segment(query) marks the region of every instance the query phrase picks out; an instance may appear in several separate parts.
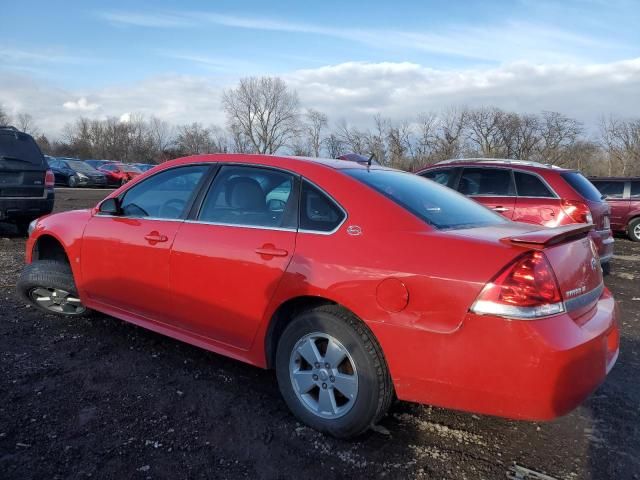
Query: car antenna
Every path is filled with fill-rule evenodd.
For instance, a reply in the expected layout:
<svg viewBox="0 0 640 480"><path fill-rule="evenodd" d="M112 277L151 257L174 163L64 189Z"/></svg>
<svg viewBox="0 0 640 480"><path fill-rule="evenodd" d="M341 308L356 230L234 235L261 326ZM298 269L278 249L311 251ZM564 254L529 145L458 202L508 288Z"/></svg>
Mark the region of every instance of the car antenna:
<svg viewBox="0 0 640 480"><path fill-rule="evenodd" d="M372 160L374 159L375 155L375 154L373 151L370 155L369 159L368 157L367 165L370 167L372 164Z"/></svg>

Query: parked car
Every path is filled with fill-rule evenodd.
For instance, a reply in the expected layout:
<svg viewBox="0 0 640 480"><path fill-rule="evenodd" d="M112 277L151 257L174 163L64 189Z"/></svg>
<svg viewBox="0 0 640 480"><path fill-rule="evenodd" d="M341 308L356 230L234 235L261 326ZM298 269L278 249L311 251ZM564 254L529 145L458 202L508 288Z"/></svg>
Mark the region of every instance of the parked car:
<svg viewBox="0 0 640 480"><path fill-rule="evenodd" d="M55 183L58 185L65 185L69 187L103 187L107 185L106 175L100 172L85 162L77 159L67 158L61 158L49 157L48 162L49 166L53 172L55 177Z"/></svg>
<svg viewBox="0 0 640 480"><path fill-rule="evenodd" d="M31 136L10 126L0 126L0 221L15 223L20 233L26 233L28 225L33 219L51 212L54 204L54 174L49 170L44 157L37 144Z"/></svg>
<svg viewBox="0 0 640 480"><path fill-rule="evenodd" d="M139 163L135 163L131 165L133 166L142 172L145 172L155 167L157 165L151 164Z"/></svg>
<svg viewBox="0 0 640 480"><path fill-rule="evenodd" d="M115 161L109 160L100 160L91 159L87 160L84 160L85 163L89 165L95 169L98 169L104 165L110 163L116 163Z"/></svg>
<svg viewBox="0 0 640 480"><path fill-rule="evenodd" d="M365 431L385 414L393 398L520 419L550 419L572 410L603 381L618 357L618 308L609 290L605 287L594 243L588 237L591 225L568 225L552 228L512 222L448 188L407 172L343 161L239 154L199 155L167 162L108 196L93 209L59 213L34 222L26 247L26 264L16 287L26 302L48 313L82 317L96 310L195 345L262 367L274 368L283 397L295 416L312 427L344 438ZM274 190L278 201L267 202Z"/></svg>
<svg viewBox="0 0 640 480"><path fill-rule="evenodd" d="M141 171L132 165L118 162L110 162L104 164L97 169L106 175L108 185L115 186L121 186L142 173Z"/></svg>
<svg viewBox="0 0 640 480"><path fill-rule="evenodd" d="M599 178L595 177L590 180L604 197L611 208L611 226L612 230L625 233L632 241L640 241L640 177L603 177Z"/></svg>
<svg viewBox="0 0 640 480"><path fill-rule="evenodd" d="M454 189L464 194L513 221L537 224L552 227L577 223L594 224L594 231L590 234L597 246L603 269L608 272L613 253L614 240L610 226L610 208L595 187L578 171L528 161L482 158L484 159L459 159L440 162L417 172L418 174Z"/></svg>

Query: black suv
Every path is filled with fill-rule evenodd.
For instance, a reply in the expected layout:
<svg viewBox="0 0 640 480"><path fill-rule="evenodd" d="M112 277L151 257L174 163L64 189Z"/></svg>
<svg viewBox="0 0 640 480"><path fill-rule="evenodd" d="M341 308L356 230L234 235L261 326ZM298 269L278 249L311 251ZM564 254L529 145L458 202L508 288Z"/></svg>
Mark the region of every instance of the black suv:
<svg viewBox="0 0 640 480"><path fill-rule="evenodd" d="M10 126L0 126L0 222L8 221L16 224L20 233L26 233L29 223L33 220L52 211L54 200L54 174L49 170L43 154L34 140L31 136Z"/></svg>

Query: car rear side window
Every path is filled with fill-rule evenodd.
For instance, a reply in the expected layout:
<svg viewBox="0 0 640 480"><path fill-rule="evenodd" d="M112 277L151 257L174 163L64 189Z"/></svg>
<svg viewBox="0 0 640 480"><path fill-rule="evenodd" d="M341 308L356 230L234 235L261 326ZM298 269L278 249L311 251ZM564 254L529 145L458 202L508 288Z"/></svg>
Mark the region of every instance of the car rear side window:
<svg viewBox="0 0 640 480"><path fill-rule="evenodd" d="M604 195L609 198L616 198L620 199L623 198L624 191L624 187L625 183L622 181L595 181L592 182L602 195Z"/></svg>
<svg viewBox="0 0 640 480"><path fill-rule="evenodd" d="M454 169L438 169L436 170L432 170L425 172L420 175L442 185L449 186L451 187L454 175Z"/></svg>
<svg viewBox="0 0 640 480"><path fill-rule="evenodd" d="M640 198L640 181L633 181L631 182L630 193L630 197L633 198Z"/></svg>
<svg viewBox="0 0 640 480"><path fill-rule="evenodd" d="M340 225L346 216L343 210L331 199L325 194L309 182L305 180L302 185L300 216L300 230L319 232L332 232Z"/></svg>
<svg viewBox="0 0 640 480"><path fill-rule="evenodd" d="M561 177L579 194L584 198L588 200L598 202L602 201L602 195L596 187L579 172L570 171L561 173Z"/></svg>
<svg viewBox="0 0 640 480"><path fill-rule="evenodd" d="M295 179L293 175L286 172L266 168L242 166L223 166L218 173L210 189L205 198L198 217L200 221L218 224L272 228L295 228L297 208L294 191Z"/></svg>
<svg viewBox="0 0 640 480"><path fill-rule="evenodd" d="M516 182L517 195L523 197L538 197L553 198L554 194L549 189L540 178L535 175L522 172L514 171L515 182Z"/></svg>
<svg viewBox="0 0 640 480"><path fill-rule="evenodd" d="M45 167L45 162L44 157L37 145L31 136L27 134L17 131L9 130L0 132L0 162L30 164Z"/></svg>
<svg viewBox="0 0 640 480"><path fill-rule="evenodd" d="M515 188L513 184L510 171L505 169L483 168L465 168L459 181L458 190L465 195L505 196L515 196Z"/></svg>
<svg viewBox="0 0 640 480"><path fill-rule="evenodd" d="M190 202L191 198L208 167L203 165L193 165L173 168L154 175L135 185L125 192L121 205L123 216L140 218L149 217L161 219L178 219L183 217Z"/></svg>
<svg viewBox="0 0 640 480"><path fill-rule="evenodd" d="M449 188L429 181L417 175L391 170L348 169L344 172L361 181L427 223L439 229L467 228L506 223L508 220Z"/></svg>

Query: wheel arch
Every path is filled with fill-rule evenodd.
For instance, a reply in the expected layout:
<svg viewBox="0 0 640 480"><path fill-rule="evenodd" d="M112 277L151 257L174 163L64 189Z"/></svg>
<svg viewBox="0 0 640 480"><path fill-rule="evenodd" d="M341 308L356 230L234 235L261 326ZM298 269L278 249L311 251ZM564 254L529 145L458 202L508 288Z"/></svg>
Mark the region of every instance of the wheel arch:
<svg viewBox="0 0 640 480"><path fill-rule="evenodd" d="M62 242L54 236L48 233L43 233L35 240L31 254L32 261L41 260L54 260L63 262L70 266L71 264L67 251Z"/></svg>

